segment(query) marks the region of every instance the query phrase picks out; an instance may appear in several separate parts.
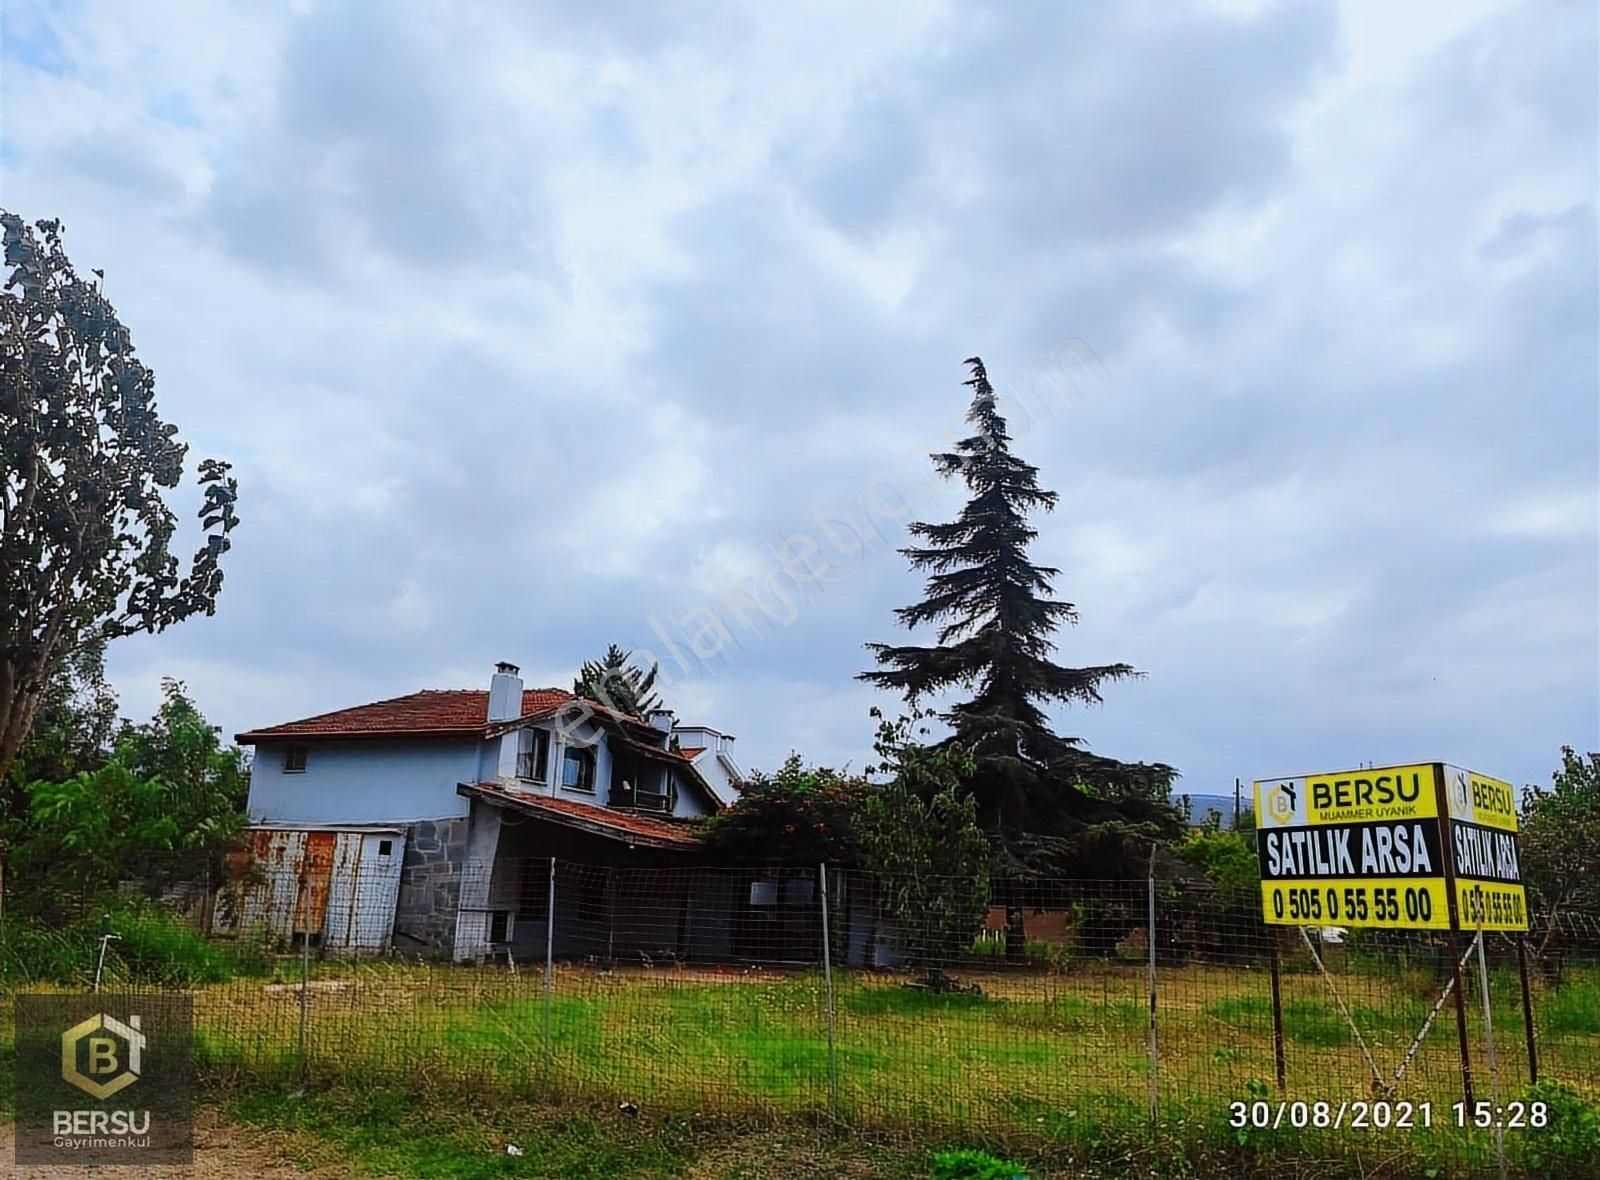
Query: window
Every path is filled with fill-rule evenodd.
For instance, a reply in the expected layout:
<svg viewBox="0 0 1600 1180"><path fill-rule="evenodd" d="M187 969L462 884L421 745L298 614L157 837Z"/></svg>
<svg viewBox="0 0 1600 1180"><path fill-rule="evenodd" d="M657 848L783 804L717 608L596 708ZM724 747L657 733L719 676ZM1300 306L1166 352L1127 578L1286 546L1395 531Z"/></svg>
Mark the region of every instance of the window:
<svg viewBox="0 0 1600 1180"><path fill-rule="evenodd" d="M595 761L594 751L590 747L568 746L564 751L562 778L562 787L591 793L594 789Z"/></svg>
<svg viewBox="0 0 1600 1180"><path fill-rule="evenodd" d="M384 839L379 842L377 855L381 857L389 857L392 853L392 840Z"/></svg>
<svg viewBox="0 0 1600 1180"><path fill-rule="evenodd" d="M526 728L518 731L517 778L542 783L547 781L550 733L546 729Z"/></svg>
<svg viewBox="0 0 1600 1180"><path fill-rule="evenodd" d="M308 747L303 744L291 744L285 748L283 763L283 773L304 773L306 769L308 756Z"/></svg>

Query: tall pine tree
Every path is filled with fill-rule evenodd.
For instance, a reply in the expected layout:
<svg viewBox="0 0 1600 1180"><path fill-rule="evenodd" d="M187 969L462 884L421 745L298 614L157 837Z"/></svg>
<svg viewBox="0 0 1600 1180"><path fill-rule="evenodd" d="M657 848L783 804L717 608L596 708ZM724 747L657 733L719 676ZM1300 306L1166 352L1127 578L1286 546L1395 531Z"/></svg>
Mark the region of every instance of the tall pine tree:
<svg viewBox="0 0 1600 1180"><path fill-rule="evenodd" d="M1012 455L1007 427L981 359L968 358L973 399L967 418L976 432L931 459L941 476L962 478L973 495L957 519L946 524L912 523L909 531L926 544L901 550L915 569L930 571L924 600L895 612L906 629L940 623L935 646L868 644L880 667L859 678L904 693L911 703L953 688L976 692L940 715L976 760L972 783L982 824L991 837L997 874L1014 879L1055 873L1120 874L1153 837L1172 834L1177 822L1166 801L1175 772L1163 764L1129 764L1092 754L1079 738L1056 735L1042 707L1050 703L1099 703L1102 683L1140 675L1126 663L1074 668L1053 662L1053 635L1061 624L1077 622L1074 604L1054 599L1053 583L1060 571L1030 562L1027 549L1038 533L1027 521L1030 511L1054 509L1058 496L1039 486L1037 468Z"/></svg>
<svg viewBox="0 0 1600 1180"><path fill-rule="evenodd" d="M613 710L644 720L649 712L663 707L660 696L652 691L659 671L659 665L655 664L646 672L633 663L633 653L612 643L601 660L584 662L572 688L576 695L598 702Z"/></svg>

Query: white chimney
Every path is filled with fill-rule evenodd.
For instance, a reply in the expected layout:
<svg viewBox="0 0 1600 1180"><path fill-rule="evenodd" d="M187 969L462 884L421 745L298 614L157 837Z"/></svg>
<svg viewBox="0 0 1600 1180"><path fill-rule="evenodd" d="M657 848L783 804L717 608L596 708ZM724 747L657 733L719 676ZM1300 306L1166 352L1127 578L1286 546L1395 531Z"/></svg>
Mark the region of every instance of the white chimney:
<svg viewBox="0 0 1600 1180"><path fill-rule="evenodd" d="M516 665L503 661L497 664L490 685L487 721L491 723L519 718L522 714L523 683Z"/></svg>
<svg viewBox="0 0 1600 1180"><path fill-rule="evenodd" d="M674 710L664 709L651 710L646 716L650 724L665 734L672 733L675 717Z"/></svg>

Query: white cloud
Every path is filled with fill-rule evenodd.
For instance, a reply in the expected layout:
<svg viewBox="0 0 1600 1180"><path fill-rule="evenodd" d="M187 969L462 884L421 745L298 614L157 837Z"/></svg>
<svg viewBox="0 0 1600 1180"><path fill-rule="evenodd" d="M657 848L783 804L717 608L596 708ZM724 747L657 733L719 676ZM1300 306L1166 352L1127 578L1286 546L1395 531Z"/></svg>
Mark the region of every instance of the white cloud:
<svg viewBox="0 0 1600 1180"><path fill-rule="evenodd" d="M1595 15L1591 6L1210 3L1191 6L918 3L782 8L706 3L667 21L605 6L479 10L422 2L395 6L380 27L335 3L132 5L8 5L0 153L8 208L65 219L73 259L97 268L159 380L160 403L200 454L237 460L244 516L218 616L113 650L128 712L148 713L160 674L179 673L229 731L426 685L475 685L504 657L557 685L612 640L666 653L649 623L685 610L784 540L900 491L918 516L945 516L960 499L925 485L925 458L960 431L962 357L984 353L1014 418L1019 450L1063 496L1037 542L1083 621L1060 639L1066 661L1130 660L1152 674L1061 725L1110 753L1175 762L1197 790L1259 769L1398 756L1447 756L1541 781L1560 741L1596 744ZM673 687L680 713L739 732L744 763L771 766L792 746L826 762L861 761L870 741L861 642L894 635L891 611L919 591L898 555L900 519L880 512L872 545L841 555L795 617Z"/></svg>

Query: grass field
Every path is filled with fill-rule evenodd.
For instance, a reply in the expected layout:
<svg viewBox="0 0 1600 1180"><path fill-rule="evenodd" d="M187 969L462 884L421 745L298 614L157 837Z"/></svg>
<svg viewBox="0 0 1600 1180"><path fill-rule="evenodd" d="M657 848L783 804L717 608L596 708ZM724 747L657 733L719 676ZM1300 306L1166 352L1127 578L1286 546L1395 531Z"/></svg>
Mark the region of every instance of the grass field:
<svg viewBox="0 0 1600 1180"><path fill-rule="evenodd" d="M477 969L323 964L309 991L307 1060L310 1083L477 1096L492 1107L498 1096L608 1111L624 1100L654 1118L751 1118L764 1125L826 1118L883 1133L980 1142L1042 1158L1104 1159L1149 1151L1149 1073L1146 977L1136 969L1105 965L1049 974L965 973L980 993L939 995L909 988L899 978L853 977L837 981L831 1057L824 985L816 973L558 969L547 1008L541 975ZM1421 1174L1453 1175L1470 1161L1485 1163L1489 1139L1446 1128L1461 1088L1453 1008L1445 1006L1394 1094L1435 1103L1435 1128L1427 1133L1236 1132L1225 1124L1230 1102L1259 1096L1275 1100L1270 994L1263 972L1192 967L1161 970L1158 1006L1160 1133L1196 1162L1219 1150L1254 1158L1313 1161L1360 1153ZM245 1087L299 1079L299 998L296 986L242 980L196 993L202 1058L218 1083ZM1320 976L1291 972L1284 980L1288 1096L1339 1101L1373 1096L1372 1070L1334 996ZM1542 1073L1577 1087L1591 1110L1600 1106L1600 972L1577 972L1537 998ZM1427 973L1349 974L1336 977L1341 995L1378 1069L1390 1079L1439 993ZM1506 1099L1524 1090L1527 1080L1517 980L1509 974L1493 979L1500 1088ZM1510 1144L1530 1168L1547 1178L1562 1175L1550 1136ZM1473 1006L1469 1022L1481 1096L1489 1097L1481 1017Z"/></svg>
<svg viewBox="0 0 1600 1180"><path fill-rule="evenodd" d="M1394 1094L1435 1103L1435 1128L1426 1132L1237 1131L1226 1124L1230 1101L1275 1099L1270 993L1265 972L1194 966L1159 971L1157 1084L1161 1116L1151 1127L1146 974L1132 965L1088 964L1050 973L961 972L980 992L933 995L892 976L844 976L836 980L831 1055L825 987L817 972L557 969L547 1007L542 974L490 969L329 962L316 964L308 991L303 1072L298 964L283 964L277 974L195 988L197 1043L206 1097L244 1125L272 1131L309 1163L331 1151L365 1174L428 1177L579 1175L654 1176L925 1175L934 1149L981 1146L1028 1161L1032 1173L1137 1166L1148 1174L1467 1176L1492 1172L1491 1138L1446 1127L1460 1084L1453 1006L1445 1006ZM1391 1078L1439 993L1429 973L1344 971L1334 978L1355 1030L1321 976L1291 971L1283 978L1288 1098L1371 1098L1372 1076L1355 1029L1382 1073ZM1561 987L1536 994L1541 1073L1573 1086L1580 1108L1564 1112L1560 1134L1515 1133L1507 1140L1517 1175L1600 1177L1600 968L1569 970ZM1522 1093L1527 1080L1517 979L1508 973L1492 978L1501 1097ZM1481 1095L1488 1097L1483 1022L1475 1004L1468 1019ZM9 1015L0 1010L0 1068L8 1056ZM9 1105L10 1068L0 1069L0 1108ZM524 1155L506 1155L503 1144L519 1141Z"/></svg>

